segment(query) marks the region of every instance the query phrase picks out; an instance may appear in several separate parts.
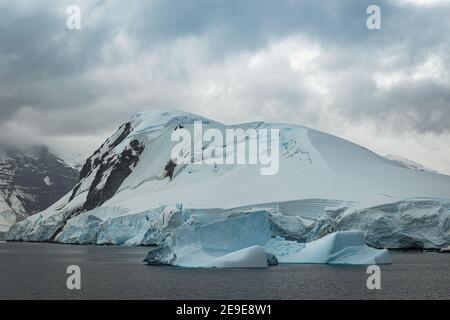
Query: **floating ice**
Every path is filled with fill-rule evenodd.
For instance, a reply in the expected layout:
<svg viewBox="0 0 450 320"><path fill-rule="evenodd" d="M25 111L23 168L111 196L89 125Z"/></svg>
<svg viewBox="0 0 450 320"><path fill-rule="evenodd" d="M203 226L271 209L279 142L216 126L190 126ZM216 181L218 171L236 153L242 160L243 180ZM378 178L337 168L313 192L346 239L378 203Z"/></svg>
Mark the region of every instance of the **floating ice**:
<svg viewBox="0 0 450 320"><path fill-rule="evenodd" d="M271 240L265 247L267 251L276 255L280 263L337 264L367 265L374 264L388 264L392 263L388 250L371 248L366 245L363 233L359 231L343 231L330 234L320 239L304 244L297 244L292 241L286 241L281 238Z"/></svg>
<svg viewBox="0 0 450 320"><path fill-rule="evenodd" d="M150 251L145 261L150 264L169 264L186 267L215 267L222 268L235 267L265 267L269 264L284 263L312 263L335 264L387 264L391 262L388 251L371 248L366 245L364 235L358 231L347 231L333 233L315 241L306 244L293 241L288 241L281 237L271 238L269 218L268 211L262 211L247 212L203 225L185 225L174 230L172 234L165 240L161 247Z"/></svg>
<svg viewBox="0 0 450 320"><path fill-rule="evenodd" d="M236 251L214 259L203 265L203 267L231 268L263 268L268 266L267 257L266 253L261 246L253 246L247 248Z"/></svg>

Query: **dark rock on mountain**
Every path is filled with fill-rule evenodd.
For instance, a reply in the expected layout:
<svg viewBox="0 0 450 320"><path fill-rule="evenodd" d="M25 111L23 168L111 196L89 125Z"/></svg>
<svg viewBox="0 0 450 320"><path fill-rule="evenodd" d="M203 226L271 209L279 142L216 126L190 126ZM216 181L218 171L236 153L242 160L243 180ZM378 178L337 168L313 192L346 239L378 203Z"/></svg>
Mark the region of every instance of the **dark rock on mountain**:
<svg viewBox="0 0 450 320"><path fill-rule="evenodd" d="M105 159L109 153L105 153L101 160L97 165L99 167L97 171L93 182L90 187L83 209L86 210L90 210L101 205L114 195L122 183L132 172L131 167L135 166L139 160L139 156L144 149L144 146L140 144L138 140L133 140L126 149L123 150L122 153L116 156ZM99 185L103 179L107 179L103 187L99 188Z"/></svg>
<svg viewBox="0 0 450 320"><path fill-rule="evenodd" d="M9 212L10 216L15 216L14 220L19 221L30 215L43 210L47 208L67 193L77 183L79 174L77 170L67 164L57 156L49 151L45 146L36 146L25 149L21 149L14 147L9 147L2 146L0 153L0 204L1 202L0 211L3 213Z"/></svg>

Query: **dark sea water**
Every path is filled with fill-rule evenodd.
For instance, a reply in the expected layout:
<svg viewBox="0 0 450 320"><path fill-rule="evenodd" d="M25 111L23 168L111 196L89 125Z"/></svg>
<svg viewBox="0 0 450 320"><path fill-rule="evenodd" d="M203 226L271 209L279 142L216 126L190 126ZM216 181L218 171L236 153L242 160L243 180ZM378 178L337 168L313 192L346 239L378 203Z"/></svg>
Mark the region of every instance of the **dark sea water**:
<svg viewBox="0 0 450 320"><path fill-rule="evenodd" d="M0 299L251 299L450 299L450 254L432 253L392 253L393 265L381 266L381 290L368 290L366 286L366 267L317 265L284 265L261 269L195 269L148 266L141 262L149 248L141 247L78 246L38 243L10 243L0 242ZM66 286L67 275L66 268L70 265L78 265L81 269L81 282L82 290L68 290Z"/></svg>

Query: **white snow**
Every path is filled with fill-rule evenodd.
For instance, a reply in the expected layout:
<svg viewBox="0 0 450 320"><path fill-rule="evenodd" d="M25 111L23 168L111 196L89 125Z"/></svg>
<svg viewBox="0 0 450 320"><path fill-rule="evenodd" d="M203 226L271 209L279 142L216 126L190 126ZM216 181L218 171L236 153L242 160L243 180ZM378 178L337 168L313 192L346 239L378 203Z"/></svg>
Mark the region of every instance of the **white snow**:
<svg viewBox="0 0 450 320"><path fill-rule="evenodd" d="M87 157L85 155L78 153L68 153L64 154L62 153L57 154L60 158L61 162L79 171L81 170L85 162Z"/></svg>
<svg viewBox="0 0 450 320"><path fill-rule="evenodd" d="M53 185L53 183L50 178L49 176L46 176L43 180L45 184L45 185L49 186Z"/></svg>
<svg viewBox="0 0 450 320"><path fill-rule="evenodd" d="M385 157L390 160L395 164L401 167L408 169L420 171L425 171L434 173L438 173L437 172L433 170L415 162L406 158L396 155L386 155Z"/></svg>
<svg viewBox="0 0 450 320"><path fill-rule="evenodd" d="M338 138L303 127L290 125L253 123L237 126L244 129L265 126L280 129L281 149L280 170L278 174L273 176L260 176L259 167L254 165L219 165L215 166L201 165L186 165L176 169L176 178L170 181L162 176L164 167L170 157L171 147L170 138L173 128L164 126L157 132L151 121L144 120L144 114L141 114L135 130L129 139L137 138L144 142L146 147L140 161L132 174L124 181L115 197L109 201L109 205L126 207L135 212L170 204L179 203L194 208L229 208L253 204L317 198L342 200L359 202L363 208L412 197L435 197L446 198L450 192L450 177L426 172L419 172L398 167L391 162L363 148ZM192 125L186 120L183 127L192 131ZM161 119L157 116L156 127L161 128ZM145 113L151 120L155 117L153 112ZM219 129L227 126L214 123ZM196 117L191 115L190 122Z"/></svg>

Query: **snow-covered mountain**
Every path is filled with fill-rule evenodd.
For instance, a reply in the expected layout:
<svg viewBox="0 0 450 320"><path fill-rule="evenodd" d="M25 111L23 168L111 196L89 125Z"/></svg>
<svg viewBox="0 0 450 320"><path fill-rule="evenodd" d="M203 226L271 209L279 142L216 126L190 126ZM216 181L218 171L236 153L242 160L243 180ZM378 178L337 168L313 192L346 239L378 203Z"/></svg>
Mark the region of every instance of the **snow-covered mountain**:
<svg viewBox="0 0 450 320"><path fill-rule="evenodd" d="M0 233L4 233L17 221L22 220L28 216L37 212L44 210L58 200L74 187L78 180L78 171L68 166L59 158L49 151L46 147L40 146L35 146L21 149L8 146L3 146L0 150Z"/></svg>
<svg viewBox="0 0 450 320"><path fill-rule="evenodd" d="M350 142L312 129L294 125L258 122L229 126L185 112L153 110L139 113L119 128L86 162L81 170L80 181L69 193L48 209L30 217L12 227L8 236L10 240L56 241L67 243L152 244L163 244L168 235L185 226L204 225L261 210L266 213L272 236L281 236L288 240L311 241L338 230L362 230L369 244L379 247L440 247L450 244L450 177L436 173L409 169ZM171 134L180 127L193 132L193 121L203 121L204 129L217 128L222 131L231 128L280 129L280 169L276 175L261 175L259 165L222 165L190 164L176 165L171 160L171 151L176 143L171 141ZM247 144L253 137L234 142L235 145ZM227 146L217 142L226 151Z"/></svg>
<svg viewBox="0 0 450 320"><path fill-rule="evenodd" d="M62 154L62 153L57 155L57 157L64 161L66 165L80 172L86 160L86 157L79 153L66 154Z"/></svg>

